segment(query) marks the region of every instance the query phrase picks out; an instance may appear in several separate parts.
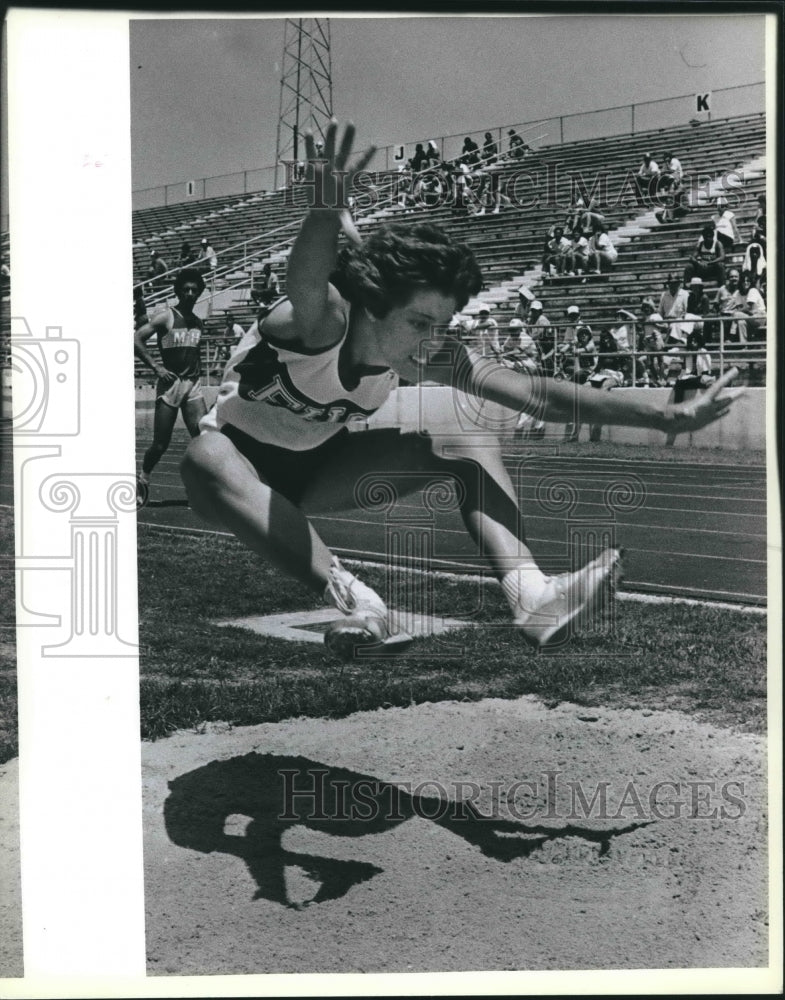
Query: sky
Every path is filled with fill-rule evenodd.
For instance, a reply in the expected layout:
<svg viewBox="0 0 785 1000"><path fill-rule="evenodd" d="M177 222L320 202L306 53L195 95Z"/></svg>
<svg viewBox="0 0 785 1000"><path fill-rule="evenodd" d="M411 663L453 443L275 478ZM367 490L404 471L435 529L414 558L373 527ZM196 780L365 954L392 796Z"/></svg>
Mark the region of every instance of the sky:
<svg viewBox="0 0 785 1000"><path fill-rule="evenodd" d="M678 95L699 93L764 80L764 17L760 15L585 15L512 17L330 17L334 111L342 119L351 118L357 125L357 145L387 145L458 133L476 133L495 126ZM130 34L132 160L134 190L274 164L284 35L284 19L251 18L132 20Z"/></svg>

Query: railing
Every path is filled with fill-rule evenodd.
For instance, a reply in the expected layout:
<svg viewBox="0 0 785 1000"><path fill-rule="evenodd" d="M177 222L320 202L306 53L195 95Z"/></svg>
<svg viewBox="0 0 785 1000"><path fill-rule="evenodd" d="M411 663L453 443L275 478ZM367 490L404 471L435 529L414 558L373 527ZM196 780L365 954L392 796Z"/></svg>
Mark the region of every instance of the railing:
<svg viewBox="0 0 785 1000"><path fill-rule="evenodd" d="M507 132L513 127L533 149L596 138L644 132L687 123L692 120L709 121L763 112L765 105L765 83L761 81L711 91L708 111L698 111L696 93L655 100L487 127L501 152L507 150ZM265 167L133 191L133 210L201 200L212 197L275 190L276 166L270 165ZM373 169L391 170L412 155L418 141L425 147L432 135L402 144L379 147ZM444 159L457 159L467 130L457 134L434 139ZM403 148L403 158L396 156Z"/></svg>

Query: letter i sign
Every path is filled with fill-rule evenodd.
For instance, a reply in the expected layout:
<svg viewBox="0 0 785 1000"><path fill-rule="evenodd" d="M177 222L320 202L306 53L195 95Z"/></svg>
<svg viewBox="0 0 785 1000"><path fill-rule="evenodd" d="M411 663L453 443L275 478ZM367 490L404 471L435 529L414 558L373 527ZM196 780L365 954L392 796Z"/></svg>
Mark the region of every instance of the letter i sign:
<svg viewBox="0 0 785 1000"><path fill-rule="evenodd" d="M707 93L699 94L695 94L696 104L696 112L710 112L711 91Z"/></svg>

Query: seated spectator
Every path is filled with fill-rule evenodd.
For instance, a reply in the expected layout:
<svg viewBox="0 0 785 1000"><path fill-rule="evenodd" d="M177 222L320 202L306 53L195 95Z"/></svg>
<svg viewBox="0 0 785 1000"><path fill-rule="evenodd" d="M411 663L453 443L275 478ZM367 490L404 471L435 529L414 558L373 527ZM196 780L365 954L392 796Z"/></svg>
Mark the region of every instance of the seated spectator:
<svg viewBox="0 0 785 1000"><path fill-rule="evenodd" d="M547 241L543 257L542 266L548 276L564 273L567 262L567 255L571 252L572 244L564 235L562 227L556 225L553 229L553 236Z"/></svg>
<svg viewBox="0 0 785 1000"><path fill-rule="evenodd" d="M468 135L464 140L463 146L459 157L457 161L470 167L478 165L480 158L478 145Z"/></svg>
<svg viewBox="0 0 785 1000"><path fill-rule="evenodd" d="M756 341L762 341L766 339L766 304L760 292L751 281L750 277L742 273L740 280L737 301L741 312L746 315L747 342Z"/></svg>
<svg viewBox="0 0 785 1000"><path fill-rule="evenodd" d="M683 281L688 285L692 278L697 276L706 281L715 281L721 285L725 282L723 261L725 253L722 243L718 240L713 224L709 223L703 226L701 235L692 254L689 258L684 270Z"/></svg>
<svg viewBox="0 0 785 1000"><path fill-rule="evenodd" d="M738 269L732 267L727 273L725 284L718 289L714 304L714 310L720 317L720 324L722 331L722 342L734 344L746 344L747 338L746 313L741 310L745 300L740 293L740 273Z"/></svg>
<svg viewBox="0 0 785 1000"><path fill-rule="evenodd" d="M584 325L580 318L580 307L576 305L570 305L565 312L567 322L560 338L560 347L569 347L573 345L577 338L577 330L578 326Z"/></svg>
<svg viewBox="0 0 785 1000"><path fill-rule="evenodd" d="M514 316L526 323L529 317L529 312L531 304L536 300L536 296L526 286L521 286L518 290L518 302L514 311Z"/></svg>
<svg viewBox="0 0 785 1000"><path fill-rule="evenodd" d="M752 242L746 247L744 259L741 272L749 277L751 284L757 286L762 278L765 276L766 268L766 259L763 245L759 242Z"/></svg>
<svg viewBox="0 0 785 1000"><path fill-rule="evenodd" d="M508 334L502 346L501 351L503 357L511 362L512 366L520 370L536 371L538 352L536 344L527 331L524 323L521 319L514 317L509 321Z"/></svg>
<svg viewBox="0 0 785 1000"><path fill-rule="evenodd" d="M589 241L589 251L587 263L590 268L594 268L597 274L608 273L618 258L618 252L614 246L608 234L608 226L603 223L600 227L599 232L595 232Z"/></svg>
<svg viewBox="0 0 785 1000"><path fill-rule="evenodd" d="M527 325L527 331L536 344L538 353L538 361L542 356L541 340L545 339L546 347L546 352L548 349L547 345L550 339L550 334L551 324L549 318L544 314L542 302L536 299L531 302L529 310L529 317Z"/></svg>
<svg viewBox="0 0 785 1000"><path fill-rule="evenodd" d="M665 326L661 316L657 311L653 299L647 297L642 300L641 311L643 319L641 340L639 345L642 359L649 375L649 384L657 386L663 384L662 354L664 349L665 339Z"/></svg>
<svg viewBox="0 0 785 1000"><path fill-rule="evenodd" d="M197 261L197 254L191 247L189 241L183 241L180 251L179 257L176 266L178 270L187 267L189 267Z"/></svg>
<svg viewBox="0 0 785 1000"><path fill-rule="evenodd" d="M200 246L200 255L197 262L197 268L204 275L209 275L214 276L217 266L217 254L210 244L207 238L202 238Z"/></svg>
<svg viewBox="0 0 785 1000"><path fill-rule="evenodd" d="M593 333L590 326L581 323L576 329L576 340L571 346L569 354L570 362L568 374L568 363L565 361L565 372L571 380L580 384L584 384L596 369L597 363L597 349L593 337Z"/></svg>
<svg viewBox="0 0 785 1000"><path fill-rule="evenodd" d="M254 277L251 290L251 298L257 306L267 306L280 295L278 278L272 270L272 265L268 262L264 264L261 272Z"/></svg>
<svg viewBox="0 0 785 1000"><path fill-rule="evenodd" d="M426 164L427 159L427 155L421 143L416 143L415 152L410 161L411 168L415 173L421 171Z"/></svg>
<svg viewBox="0 0 785 1000"><path fill-rule="evenodd" d="M765 255L766 249L766 194L758 194L757 199L758 207L752 230L752 241L761 244Z"/></svg>
<svg viewBox="0 0 785 1000"><path fill-rule="evenodd" d="M650 153L644 153L642 159L636 178L636 183L641 194L653 198L656 193L658 180L660 175L660 169L658 164L652 157Z"/></svg>
<svg viewBox="0 0 785 1000"><path fill-rule="evenodd" d="M734 244L741 243L741 239L734 214L728 207L728 200L723 195L716 198L716 213L712 220L714 225L717 237L726 252L732 252Z"/></svg>
<svg viewBox="0 0 785 1000"><path fill-rule="evenodd" d="M472 331L477 341L477 346L482 356L499 358L501 354L501 346L499 342L498 325L496 321L490 317L490 310L484 307L478 310L477 319L473 326Z"/></svg>
<svg viewBox="0 0 785 1000"><path fill-rule="evenodd" d="M150 291L156 291L166 289L171 283L171 278L167 276L168 265L156 250L151 251L151 265L147 275Z"/></svg>
<svg viewBox="0 0 785 1000"><path fill-rule="evenodd" d="M709 316L710 311L710 302L704 288L704 284L701 278L696 276L691 279L688 290L687 312L703 317Z"/></svg>
<svg viewBox="0 0 785 1000"><path fill-rule="evenodd" d="M435 168L439 166L443 160L438 146L434 140L429 140L425 153L425 159L424 168Z"/></svg>
<svg viewBox="0 0 785 1000"><path fill-rule="evenodd" d="M617 318L619 325L611 329L612 335L616 343L618 351L623 352L628 352L632 350L636 340L635 324L637 320L635 314L628 310L621 308L617 310Z"/></svg>
<svg viewBox="0 0 785 1000"><path fill-rule="evenodd" d="M657 311L667 325L665 343L668 348L684 346L686 342L686 334L680 321L684 320L687 312L688 292L683 288L678 275L669 275L666 281L666 286L661 296Z"/></svg>
<svg viewBox="0 0 785 1000"><path fill-rule="evenodd" d="M610 329L605 329L599 335L596 373L615 373L614 380L618 386L623 385L628 367L628 358L620 354L616 340Z"/></svg>
<svg viewBox="0 0 785 1000"><path fill-rule="evenodd" d="M223 333L224 340L227 342L227 346L231 348L235 347L243 337L245 332L240 324L236 322L234 315L231 311L227 311L225 319L226 323Z"/></svg>
<svg viewBox="0 0 785 1000"><path fill-rule="evenodd" d="M590 248L589 243L579 225L572 232L569 250L565 254L565 268L570 275L582 275L588 268L589 264Z"/></svg>
<svg viewBox="0 0 785 1000"><path fill-rule="evenodd" d="M530 148L520 135L512 128L508 130L508 156L512 159L524 159Z"/></svg>
<svg viewBox="0 0 785 1000"><path fill-rule="evenodd" d="M674 188L678 188L682 186L682 166L680 161L669 152L665 152L662 157L663 165L660 176L659 187L659 191L668 191Z"/></svg>

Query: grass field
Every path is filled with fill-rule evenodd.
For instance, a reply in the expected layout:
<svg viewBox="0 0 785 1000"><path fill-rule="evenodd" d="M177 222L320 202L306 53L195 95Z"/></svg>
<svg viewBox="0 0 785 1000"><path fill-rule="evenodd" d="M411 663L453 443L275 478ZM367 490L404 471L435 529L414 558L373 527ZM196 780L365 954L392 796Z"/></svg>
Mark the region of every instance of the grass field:
<svg viewBox="0 0 785 1000"><path fill-rule="evenodd" d="M421 641L403 657L343 665L329 658L320 645L263 637L241 628L218 628L210 621L322 607L321 601L262 562L233 539L219 536L185 536L142 527L139 534L141 681L142 729L147 739L217 720L243 725L301 716L338 717L355 711L449 699L511 698L531 692L552 703L564 700L590 705L682 709L760 733L765 725L765 619L758 614L694 606L617 601L611 634L584 635L556 653L534 653L511 629L497 627L508 619L499 587L487 586L476 627ZM477 603L477 584L440 579L434 612L460 618L471 614ZM363 569L361 577L384 594L385 574L380 566ZM444 654L443 640L462 647L457 653Z"/></svg>

